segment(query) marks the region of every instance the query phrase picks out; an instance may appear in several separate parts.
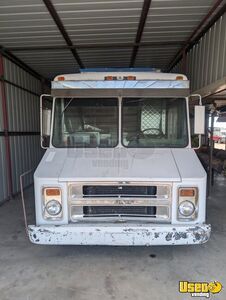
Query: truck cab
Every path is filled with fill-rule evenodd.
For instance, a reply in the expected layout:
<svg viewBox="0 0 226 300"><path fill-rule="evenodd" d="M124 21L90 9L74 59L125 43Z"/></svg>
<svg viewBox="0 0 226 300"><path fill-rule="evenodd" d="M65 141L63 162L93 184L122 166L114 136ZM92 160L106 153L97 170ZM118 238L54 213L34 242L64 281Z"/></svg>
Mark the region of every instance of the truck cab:
<svg viewBox="0 0 226 300"><path fill-rule="evenodd" d="M176 245L205 243L209 239L211 228L206 222L206 173L191 146L191 139L189 115L189 82L185 75L154 72L116 71L98 72L83 72L76 74L58 75L51 84L51 109L43 104L47 95L41 96L41 142L48 140L48 147L34 175L36 224L28 225L28 232L31 242L38 244L105 245ZM204 111L202 106L196 106L194 128L197 133L201 134L203 130Z"/></svg>

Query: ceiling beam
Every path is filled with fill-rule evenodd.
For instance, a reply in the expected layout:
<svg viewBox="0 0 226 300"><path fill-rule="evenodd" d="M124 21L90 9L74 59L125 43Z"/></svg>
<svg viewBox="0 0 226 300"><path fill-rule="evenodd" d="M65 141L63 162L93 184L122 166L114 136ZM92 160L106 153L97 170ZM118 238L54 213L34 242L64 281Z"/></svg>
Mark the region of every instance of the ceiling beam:
<svg viewBox="0 0 226 300"><path fill-rule="evenodd" d="M113 44L115 43L97 44L84 44L73 46L62 45L50 46L28 46L16 47L12 47L6 48L10 51L14 52L33 51L63 50L72 49L97 49L118 48L129 48L137 46L140 47L151 47L172 46L181 46L185 43L182 41L167 41L163 42L153 42L133 43L121 43Z"/></svg>
<svg viewBox="0 0 226 300"><path fill-rule="evenodd" d="M29 66L24 62L17 57L7 49L2 46L0 46L0 53L5 57L14 63L27 72L31 75L38 79L44 83L48 86L49 86L49 80L44 77L37 72L32 68Z"/></svg>
<svg viewBox="0 0 226 300"><path fill-rule="evenodd" d="M138 44L140 43L143 33L144 28L148 14L149 10L152 0L144 0L141 14L139 23L135 40L135 43ZM133 48L133 49L130 62L130 67L133 67L135 62L139 47L139 45L135 45Z"/></svg>
<svg viewBox="0 0 226 300"><path fill-rule="evenodd" d="M56 10L51 1L52 0L43 0L43 1L47 8L54 21L62 35L65 41L69 47L74 46L63 24ZM84 66L76 50L76 47L70 49L76 61L80 68L84 68Z"/></svg>
<svg viewBox="0 0 226 300"><path fill-rule="evenodd" d="M183 53L187 52L193 45L199 41L201 37L205 34L214 23L225 13L226 9L226 4L223 5L212 19L211 17L225 0L217 0L207 14L202 20L186 41L184 46L178 51L170 63L166 71L168 72L179 62L183 55ZM210 22L206 25L205 26L206 22L211 18Z"/></svg>

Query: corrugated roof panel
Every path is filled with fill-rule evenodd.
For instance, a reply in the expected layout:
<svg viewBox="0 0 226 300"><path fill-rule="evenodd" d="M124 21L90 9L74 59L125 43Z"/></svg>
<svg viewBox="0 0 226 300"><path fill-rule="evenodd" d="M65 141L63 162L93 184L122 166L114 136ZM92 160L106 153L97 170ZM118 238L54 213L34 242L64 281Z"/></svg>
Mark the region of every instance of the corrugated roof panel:
<svg viewBox="0 0 226 300"><path fill-rule="evenodd" d="M45 50L45 51L41 50L43 51L24 51L20 52L17 54L18 58L19 58L27 64L33 67L34 70L42 74L46 77L51 79L55 76L61 73L65 73L70 72L78 72L79 68L72 54L69 50L54 50L49 51Z"/></svg>
<svg viewBox="0 0 226 300"><path fill-rule="evenodd" d="M180 49L180 46L174 46L170 45L172 46L162 47L140 47L137 56L135 65L137 66L135 67L142 67L146 65L146 66L150 67L163 68L163 66L168 64L173 57L174 57L176 52Z"/></svg>
<svg viewBox="0 0 226 300"><path fill-rule="evenodd" d="M170 40L168 41L177 40L186 40L191 34L198 25L200 21L208 12L210 8L213 4L214 0L172 0L153 0L148 14L146 25L144 29L142 41L163 41ZM173 20L174 24L171 24ZM192 23L189 22L192 20Z"/></svg>
<svg viewBox="0 0 226 300"><path fill-rule="evenodd" d="M128 66L130 61L131 53L132 52L131 48L115 48L111 47L113 48L103 49L79 49L78 51L79 55L84 63L86 67L91 67L96 66L94 67L102 66L109 67L117 65L120 68L120 64L124 66Z"/></svg>
<svg viewBox="0 0 226 300"><path fill-rule="evenodd" d="M67 32L74 45L78 45L77 51L82 62L87 67L94 67L129 66L136 35L143 5L143 0L61 0L51 0ZM166 67L170 60L177 52L181 46L191 34L216 1L214 0L152 0L140 43L164 43L163 45L148 47L141 44L134 65L139 66ZM24 47L57 46L67 45L65 41L42 0L0 0L0 44L6 47ZM55 50L49 50L12 52L18 57L43 75L52 77L60 73L78 71L78 66L74 57L69 49ZM119 48L119 43L130 44L129 47ZM167 45L167 42L178 42L178 45ZM106 44L106 48L99 48L100 45ZM96 44L98 48L90 48ZM110 49L107 44L112 44Z"/></svg>
<svg viewBox="0 0 226 300"><path fill-rule="evenodd" d="M39 0L23 0L19 1L13 0L0 0L0 43L6 47L19 46L24 45L22 46L41 45L64 45L65 43L57 27L52 19L49 14L43 2Z"/></svg>
<svg viewBox="0 0 226 300"><path fill-rule="evenodd" d="M111 41L118 42L124 41L133 42L135 38L143 2L143 0L139 0L101 1L80 1L64 1L64 3L57 0L52 0L61 18L70 37L74 43L103 43ZM82 20L82 27L80 21L80 20ZM120 25L121 21L124 23Z"/></svg>

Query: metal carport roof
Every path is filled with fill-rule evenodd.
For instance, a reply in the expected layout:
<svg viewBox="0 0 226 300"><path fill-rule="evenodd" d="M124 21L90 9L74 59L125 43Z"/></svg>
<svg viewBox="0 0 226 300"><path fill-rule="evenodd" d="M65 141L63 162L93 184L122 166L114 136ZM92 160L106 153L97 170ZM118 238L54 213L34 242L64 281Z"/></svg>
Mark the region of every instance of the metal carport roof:
<svg viewBox="0 0 226 300"><path fill-rule="evenodd" d="M180 50L186 45L186 48L202 32L214 16L221 14L225 11L225 1L221 0L101 0L51 0L0 0L0 39L1 51L9 56L12 54L20 60L42 76L49 79L57 74L77 72L81 66L86 68L95 67L127 67L131 66L142 67L142 66L159 68L165 70L171 66L181 54Z"/></svg>

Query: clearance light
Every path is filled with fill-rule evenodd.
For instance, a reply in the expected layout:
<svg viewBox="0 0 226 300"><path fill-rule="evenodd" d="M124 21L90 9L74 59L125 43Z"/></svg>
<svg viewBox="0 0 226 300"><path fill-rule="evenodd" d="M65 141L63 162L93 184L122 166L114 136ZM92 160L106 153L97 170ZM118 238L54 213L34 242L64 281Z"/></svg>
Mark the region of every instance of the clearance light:
<svg viewBox="0 0 226 300"><path fill-rule="evenodd" d="M176 80L184 80L184 77L180 75L178 76L176 76Z"/></svg>
<svg viewBox="0 0 226 300"><path fill-rule="evenodd" d="M117 80L117 77L115 76L105 76L104 79L107 80Z"/></svg>
<svg viewBox="0 0 226 300"><path fill-rule="evenodd" d="M124 76L123 79L126 80L136 80L136 76Z"/></svg>
<svg viewBox="0 0 226 300"><path fill-rule="evenodd" d="M65 79L65 77L64 76L60 76L56 79L59 81L64 81Z"/></svg>

